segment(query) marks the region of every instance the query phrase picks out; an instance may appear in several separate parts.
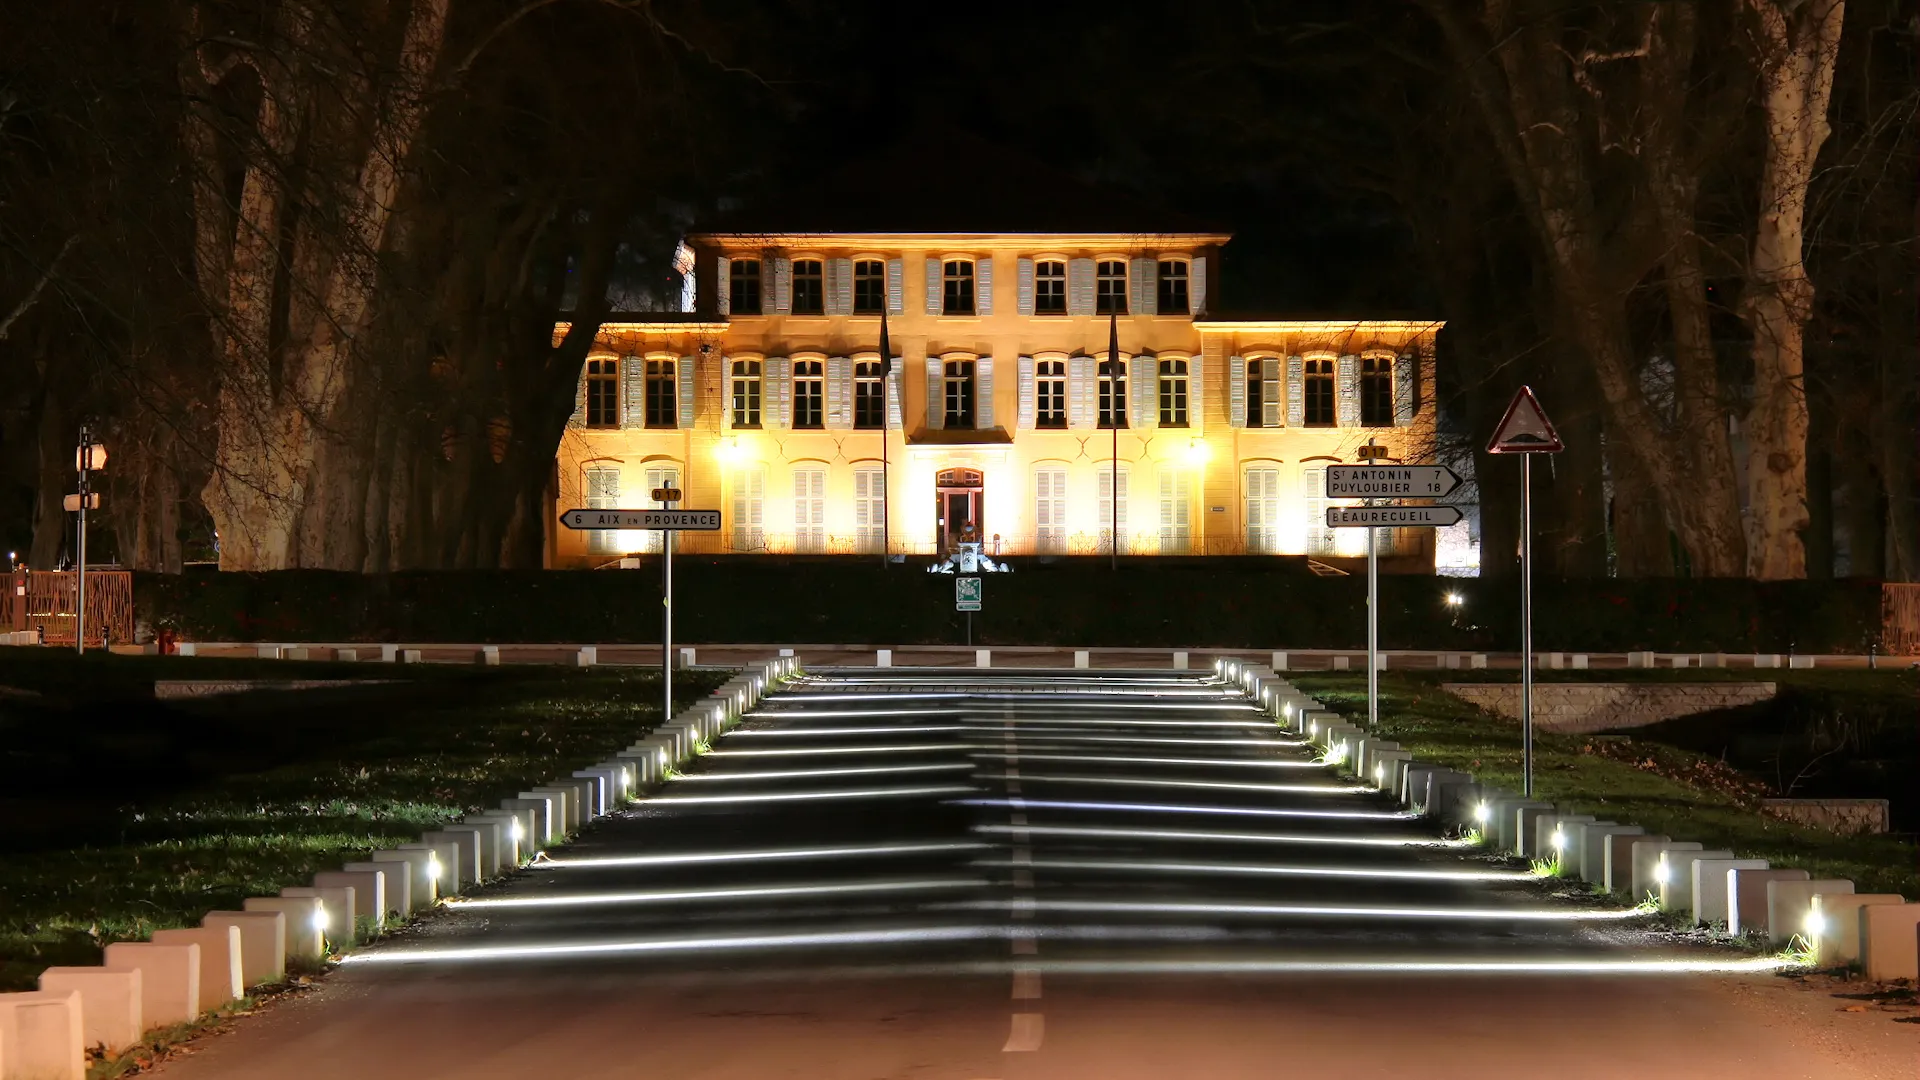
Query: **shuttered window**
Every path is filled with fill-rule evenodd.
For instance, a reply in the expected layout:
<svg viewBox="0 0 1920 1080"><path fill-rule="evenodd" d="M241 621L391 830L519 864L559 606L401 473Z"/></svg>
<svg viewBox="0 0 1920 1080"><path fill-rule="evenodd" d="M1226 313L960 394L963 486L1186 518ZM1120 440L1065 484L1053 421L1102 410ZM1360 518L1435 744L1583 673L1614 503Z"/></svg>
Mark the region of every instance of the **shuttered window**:
<svg viewBox="0 0 1920 1080"><path fill-rule="evenodd" d="M883 313L887 297L885 264L878 260L863 260L853 263L853 314L878 315Z"/></svg>
<svg viewBox="0 0 1920 1080"><path fill-rule="evenodd" d="M584 470L586 508L592 510L620 509L620 470L612 467L597 467ZM621 530L589 530L587 538L589 554L621 554L624 538Z"/></svg>
<svg viewBox="0 0 1920 1080"><path fill-rule="evenodd" d="M884 472L881 466L862 465L855 468L854 475L856 543L860 553L881 553L885 538L885 503Z"/></svg>
<svg viewBox="0 0 1920 1080"><path fill-rule="evenodd" d="M975 365L973 361L947 361L944 366L944 412L943 427L947 429L972 429L975 425Z"/></svg>
<svg viewBox="0 0 1920 1080"><path fill-rule="evenodd" d="M973 315L975 311L974 263L964 260L948 260L942 266L942 315Z"/></svg>
<svg viewBox="0 0 1920 1080"><path fill-rule="evenodd" d="M1274 554L1279 552L1279 492L1280 474L1277 468L1257 467L1246 469L1244 480L1247 550L1248 554Z"/></svg>
<svg viewBox="0 0 1920 1080"><path fill-rule="evenodd" d="M1161 359L1158 365L1158 424L1163 427L1188 427L1189 395L1188 361L1180 359Z"/></svg>
<svg viewBox="0 0 1920 1080"><path fill-rule="evenodd" d="M795 429L818 429L824 427L825 409L824 371L822 362L817 360L794 361L793 368L793 402L792 425Z"/></svg>
<svg viewBox="0 0 1920 1080"><path fill-rule="evenodd" d="M764 516L765 472L763 468L754 467L735 470L732 477L733 524L732 549L736 552L757 552L765 550Z"/></svg>
<svg viewBox="0 0 1920 1080"><path fill-rule="evenodd" d="M1067 475L1066 469L1049 467L1035 470L1035 523L1036 529L1035 552L1043 554L1064 553L1067 549L1066 487Z"/></svg>
<svg viewBox="0 0 1920 1080"><path fill-rule="evenodd" d="M1039 315L1064 315L1068 313L1066 263L1057 261L1042 261L1035 264L1034 314Z"/></svg>
<svg viewBox="0 0 1920 1080"><path fill-rule="evenodd" d="M1128 494L1130 487L1130 470L1122 464L1117 471L1118 506L1115 502L1116 473L1112 466L1099 470L1097 482L1097 528L1101 553L1113 552L1114 536L1120 537L1119 553L1131 553L1128 529Z"/></svg>
<svg viewBox="0 0 1920 1080"><path fill-rule="evenodd" d="M1256 358L1246 362L1245 372L1246 384L1246 404L1245 427L1277 428L1281 425L1282 400L1279 382L1279 358Z"/></svg>
<svg viewBox="0 0 1920 1080"><path fill-rule="evenodd" d="M1183 260L1170 260L1158 262L1158 298L1157 313L1163 315L1182 315L1190 313L1189 275L1189 264Z"/></svg>
<svg viewBox="0 0 1920 1080"><path fill-rule="evenodd" d="M1067 400L1067 378L1066 361L1058 359L1038 361L1035 378L1036 399L1035 428L1065 429L1068 425Z"/></svg>
<svg viewBox="0 0 1920 1080"><path fill-rule="evenodd" d="M1127 428L1127 375L1125 361L1117 358L1109 358L1100 361L1098 372L1097 401L1098 412L1097 425L1100 429Z"/></svg>
<svg viewBox="0 0 1920 1080"><path fill-rule="evenodd" d="M824 467L808 466L794 468L794 550L798 553L824 553L826 549L826 471Z"/></svg>
<svg viewBox="0 0 1920 1080"><path fill-rule="evenodd" d="M1304 508L1305 522L1305 555L1332 555L1335 549L1335 531L1326 524L1326 513L1330 504L1325 495L1325 471L1322 466L1302 469L1300 494Z"/></svg>
<svg viewBox="0 0 1920 1080"><path fill-rule="evenodd" d="M1159 476L1160 516L1159 545L1160 554L1188 554L1191 549L1191 486L1188 474L1183 470L1165 469Z"/></svg>
<svg viewBox="0 0 1920 1080"><path fill-rule="evenodd" d="M1360 378L1360 421L1363 426L1392 426L1395 421L1395 405L1393 381L1394 358L1385 356L1366 356L1361 359Z"/></svg>
<svg viewBox="0 0 1920 1080"><path fill-rule="evenodd" d="M1306 361L1303 395L1303 423L1307 426L1333 426L1336 422L1334 360L1327 358L1317 358Z"/></svg>
<svg viewBox="0 0 1920 1080"><path fill-rule="evenodd" d="M824 267L820 260L802 259L792 263L792 315L819 315L825 313Z"/></svg>
<svg viewBox="0 0 1920 1080"><path fill-rule="evenodd" d="M731 368L732 426L736 428L758 428L761 424L762 400L762 367L760 362L755 360L739 360L732 363Z"/></svg>
<svg viewBox="0 0 1920 1080"><path fill-rule="evenodd" d="M585 380L586 426L590 428L611 428L619 426L618 360L610 358L588 360Z"/></svg>
<svg viewBox="0 0 1920 1080"><path fill-rule="evenodd" d="M1100 261L1097 270L1095 314L1124 314L1128 312L1127 301L1128 267L1124 260Z"/></svg>
<svg viewBox="0 0 1920 1080"><path fill-rule="evenodd" d="M729 311L735 315L757 315L762 313L761 261L757 259L734 259L730 261L729 282Z"/></svg>
<svg viewBox="0 0 1920 1080"><path fill-rule="evenodd" d="M657 358L646 360L645 410L646 426L650 428L673 428L678 426L678 417L676 364L674 360Z"/></svg>
<svg viewBox="0 0 1920 1080"><path fill-rule="evenodd" d="M882 365L879 361L862 361L855 366L854 428L878 430L884 426L884 387Z"/></svg>
<svg viewBox="0 0 1920 1080"><path fill-rule="evenodd" d="M655 490L666 488L679 488L681 475L679 467L672 465L649 465L644 471L644 492L640 500L642 507L650 509L668 509L668 504L653 499L652 494ZM639 550L649 553L661 552L664 533L659 530L644 530L639 533Z"/></svg>

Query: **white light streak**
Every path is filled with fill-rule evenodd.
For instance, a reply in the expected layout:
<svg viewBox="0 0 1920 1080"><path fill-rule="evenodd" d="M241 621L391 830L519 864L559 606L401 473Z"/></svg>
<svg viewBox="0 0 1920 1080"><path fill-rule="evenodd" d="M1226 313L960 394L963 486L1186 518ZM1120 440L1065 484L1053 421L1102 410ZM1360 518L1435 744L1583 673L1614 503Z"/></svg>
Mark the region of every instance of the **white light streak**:
<svg viewBox="0 0 1920 1080"><path fill-rule="evenodd" d="M525 908L640 905L707 901L748 900L773 898L816 897L942 890L984 886L987 882L977 879L906 879L908 880L822 885L773 886L677 890L633 891L546 896L473 899L448 899L447 906L459 909Z"/></svg>
<svg viewBox="0 0 1920 1080"><path fill-rule="evenodd" d="M910 797L969 793L977 790L967 786L930 786L770 793L738 795L706 796L683 796L670 794L657 797L648 801L655 806L773 803Z"/></svg>
<svg viewBox="0 0 1920 1080"><path fill-rule="evenodd" d="M736 736L780 737L797 736L820 736L887 735L939 732L943 733L970 730L968 725L902 725L879 727L800 727L769 729L738 729L729 734Z"/></svg>
<svg viewBox="0 0 1920 1080"><path fill-rule="evenodd" d="M1089 811L1204 814L1232 816L1385 820L1411 820L1420 816L1408 811L1354 810L1350 811L1243 807L1228 807L1170 804L1140 804L1136 803L1022 800L1024 805L1035 808ZM983 799L956 800L959 805L999 807L1013 805L1010 800Z"/></svg>
<svg viewBox="0 0 1920 1080"><path fill-rule="evenodd" d="M1305 904L1192 903L1057 900L1041 899L1025 901L1042 911L1081 914L1118 915L1135 914L1333 917L1367 919L1422 919L1538 922L1614 921L1646 917L1646 913L1638 909L1393 907ZM1015 902L1001 899L966 902L957 906L969 910L1009 910Z"/></svg>
<svg viewBox="0 0 1920 1080"><path fill-rule="evenodd" d="M1028 831L1033 835L1040 836L1180 841L1185 842L1245 843L1377 847L1456 847L1464 845L1465 841L1426 838L1353 837L1301 834L1267 834L1204 832L1184 830L1054 826L1029 826ZM1003 834L1013 831L1008 826L978 825L973 827L974 832L986 834Z"/></svg>
<svg viewBox="0 0 1920 1080"><path fill-rule="evenodd" d="M985 843L963 841L854 845L849 846L709 851L654 855L551 859L536 865L534 869L567 868L626 868L704 864L902 856L978 851L992 846Z"/></svg>
<svg viewBox="0 0 1920 1080"><path fill-rule="evenodd" d="M756 720L773 719L853 718L896 716L935 716L948 717L956 715L960 710L956 709L882 709L860 710L825 710L803 709L773 710L757 709L752 712L743 714L743 719ZM786 705L794 699L769 699Z"/></svg>
<svg viewBox="0 0 1920 1080"><path fill-rule="evenodd" d="M1168 862L1122 860L1033 859L1031 867L1048 869L1179 874L1195 874L1423 881L1535 881L1527 871L1390 869L1215 863ZM999 868L1012 867L1011 861L984 858L974 860L972 865Z"/></svg>
<svg viewBox="0 0 1920 1080"><path fill-rule="evenodd" d="M1491 975L1620 975L1760 974L1801 966L1774 956L1736 959L1688 959L1664 958L1588 960L1503 960L1451 959L1376 961L1251 959L1231 960L1024 960L1018 965L1053 975L1175 974L1300 974ZM955 965L942 969L948 972L999 973L1015 965L1011 962L1000 964Z"/></svg>
<svg viewBox="0 0 1920 1080"><path fill-rule="evenodd" d="M680 774L675 779L675 783L753 781L795 779L818 779L865 775L902 774L962 771L974 768L969 763L897 766L877 766L836 769L786 770L758 772L737 772Z"/></svg>
<svg viewBox="0 0 1920 1080"><path fill-rule="evenodd" d="M983 744L967 743L928 743L913 745L894 744L846 747L817 747L745 750L737 749L713 750L706 757L788 757L860 754L944 752L976 750Z"/></svg>
<svg viewBox="0 0 1920 1080"><path fill-rule="evenodd" d="M1046 783L1163 788L1190 790L1227 790L1282 794L1338 795L1370 793L1372 788L1356 785L1310 784L1268 784L1218 781L1170 780L1130 777L1109 777L1038 774L1022 772L1020 778ZM992 780L1009 778L988 774L977 774L975 779Z"/></svg>
<svg viewBox="0 0 1920 1080"><path fill-rule="evenodd" d="M346 954L342 962L387 964L433 962L534 960L661 953L707 952L884 944L915 944L1004 938L1005 932L998 928L962 925L875 930L616 941L592 941L560 944L455 948L419 948L380 950Z"/></svg>
<svg viewBox="0 0 1920 1080"><path fill-rule="evenodd" d="M1271 721L1150 719L1047 717L1026 722L1015 720L1015 727L1022 732L1047 727L1085 726L1100 727L1129 727L1133 726L1191 728L1223 728L1272 731L1277 728ZM965 719L973 726L998 726L1007 722L1005 717L997 719L969 714ZM1290 742L1305 740L1282 740Z"/></svg>
<svg viewBox="0 0 1920 1080"><path fill-rule="evenodd" d="M973 756L1003 760L1013 756L1023 760L1070 762L1092 764L1184 766L1269 769L1274 768L1325 768L1322 762L1282 759L1212 758L1172 758L1032 753L1022 752L1017 755L987 751L976 751Z"/></svg>
<svg viewBox="0 0 1920 1080"><path fill-rule="evenodd" d="M1053 732L1022 726L1014 729L1018 736L1035 744L1046 743L1113 743L1135 745L1160 745L1281 748L1303 746L1305 742L1276 738L1262 739L1240 738L1169 738L1087 735L1074 732Z"/></svg>

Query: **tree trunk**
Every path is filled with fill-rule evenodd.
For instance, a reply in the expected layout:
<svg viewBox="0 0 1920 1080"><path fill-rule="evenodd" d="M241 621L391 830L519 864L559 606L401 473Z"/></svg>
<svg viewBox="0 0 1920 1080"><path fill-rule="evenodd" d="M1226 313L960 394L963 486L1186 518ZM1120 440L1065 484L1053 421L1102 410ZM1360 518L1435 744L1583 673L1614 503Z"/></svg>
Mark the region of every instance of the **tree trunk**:
<svg viewBox="0 0 1920 1080"><path fill-rule="evenodd" d="M1616 441L1608 441L1608 466L1612 483L1611 520L1616 575L1622 578L1671 577L1677 572L1673 558L1671 535L1663 510L1653 494L1636 458L1616 449Z"/></svg>
<svg viewBox="0 0 1920 1080"><path fill-rule="evenodd" d="M1808 524L1803 536L1807 562L1807 577L1811 579L1831 579L1834 575L1834 543L1832 424L1831 407L1823 403L1821 408L1810 411L1811 426L1807 460Z"/></svg>
<svg viewBox="0 0 1920 1080"><path fill-rule="evenodd" d="M1804 267L1806 200L1819 150L1829 134L1828 107L1843 21L1844 0L1809 0L1783 8L1779 0L1747 0L1756 18L1766 137L1758 216L1740 311L1752 331L1753 403L1744 428L1748 441L1748 574L1763 581L1805 577L1807 557L1800 533L1808 526L1806 450L1809 423L1804 378L1804 329L1812 313L1813 287Z"/></svg>
<svg viewBox="0 0 1920 1080"><path fill-rule="evenodd" d="M33 569L54 570L66 551L71 524L69 515L63 508L64 497L75 485L73 462L77 438L54 391L49 387L44 392L38 409L39 423L37 446L38 481L34 506L33 533L26 564Z"/></svg>

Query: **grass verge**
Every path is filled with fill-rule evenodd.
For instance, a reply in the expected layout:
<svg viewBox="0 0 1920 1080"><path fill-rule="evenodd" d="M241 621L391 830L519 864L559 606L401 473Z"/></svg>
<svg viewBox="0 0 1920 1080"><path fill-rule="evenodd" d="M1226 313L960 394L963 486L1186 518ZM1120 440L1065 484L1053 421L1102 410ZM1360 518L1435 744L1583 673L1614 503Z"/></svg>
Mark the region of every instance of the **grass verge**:
<svg viewBox="0 0 1920 1080"><path fill-rule="evenodd" d="M1634 742L1630 754L1583 736L1535 733L1535 793L1542 799L1597 818L1641 825L1650 831L1809 871L1814 876L1853 879L1859 892L1890 892L1920 897L1920 847L1890 836L1844 837L1766 817L1757 809L1758 786L1713 759L1675 748ZM1384 672L1380 678L1382 730L1422 760L1473 773L1477 780L1518 793L1523 779L1522 739L1518 723L1486 713L1440 689L1441 678L1430 674ZM1335 711L1365 720L1365 673L1296 672L1287 676L1294 684Z"/></svg>
<svg viewBox="0 0 1920 1080"><path fill-rule="evenodd" d="M412 840L423 830L625 746L660 721L659 674L631 669L355 669L395 681L350 693L255 694L180 703L152 701L153 677L308 677L307 666L275 661L268 671L180 659L159 668L148 658L104 658L70 662L42 651L29 679L0 657L0 687L31 681L34 690L0 697L0 741L10 748L0 779L10 793L0 811L7 836L0 865L0 990L30 989L45 966L96 964L107 942L146 939L155 929L196 925L204 911L238 908L246 896L269 895L374 849ZM688 673L675 680L677 705L689 704L725 679L721 674Z"/></svg>

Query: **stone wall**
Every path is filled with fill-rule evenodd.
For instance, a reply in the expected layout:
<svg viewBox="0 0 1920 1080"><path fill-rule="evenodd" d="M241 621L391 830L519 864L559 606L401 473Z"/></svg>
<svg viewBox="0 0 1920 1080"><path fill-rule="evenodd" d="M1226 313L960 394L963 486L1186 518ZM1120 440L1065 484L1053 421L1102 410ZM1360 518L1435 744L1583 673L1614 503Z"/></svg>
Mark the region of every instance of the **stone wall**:
<svg viewBox="0 0 1920 1080"><path fill-rule="evenodd" d="M1890 830L1890 802L1886 799L1858 798L1823 798L1805 799L1771 798L1762 801L1763 812L1794 823L1811 826L1850 836L1865 833L1884 833Z"/></svg>
<svg viewBox="0 0 1920 1080"><path fill-rule="evenodd" d="M1769 700L1777 694L1775 682L1636 683L1536 682L1533 688L1535 725L1538 730L1575 734L1641 727L1700 712L1737 707ZM1444 683L1445 690L1475 705L1510 719L1519 719L1521 686L1516 683Z"/></svg>

